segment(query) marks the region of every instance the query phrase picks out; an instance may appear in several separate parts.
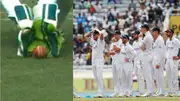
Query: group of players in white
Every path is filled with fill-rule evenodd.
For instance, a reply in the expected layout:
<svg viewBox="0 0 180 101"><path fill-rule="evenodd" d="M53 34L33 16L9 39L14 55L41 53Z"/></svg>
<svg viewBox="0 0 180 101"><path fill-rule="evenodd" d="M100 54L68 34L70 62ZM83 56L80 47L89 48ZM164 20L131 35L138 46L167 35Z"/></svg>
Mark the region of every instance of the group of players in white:
<svg viewBox="0 0 180 101"><path fill-rule="evenodd" d="M161 33L159 28L156 27L152 29L152 31L149 30L149 26L145 24L141 26L141 31L136 31L132 33L132 37L134 41L132 45L129 44L129 36L125 34L123 35L118 31L114 31L114 37L112 37L112 42L110 47L109 54L112 58L112 68L114 88L114 93L110 97L132 97L132 87L133 81L132 77L132 73L134 70L137 76L138 88L139 93L135 96L149 97L150 96L172 96L176 95L179 90L178 77L178 68L180 57L179 58L180 41L174 37L174 31L171 29L166 30L165 32ZM97 85L98 89L98 93L95 97L104 97L103 95L104 91L103 86L103 75L102 77L104 61L103 53L105 45L104 34L97 30L92 30L94 31L84 35L87 39L88 37L90 42L92 46L92 68L93 72ZM164 81L167 82L168 88L168 92L166 95L164 91L165 85ZM166 71L166 81L164 79L164 68ZM156 80L156 86L154 85ZM144 90L146 86L147 90ZM157 88L157 91L154 89Z"/></svg>

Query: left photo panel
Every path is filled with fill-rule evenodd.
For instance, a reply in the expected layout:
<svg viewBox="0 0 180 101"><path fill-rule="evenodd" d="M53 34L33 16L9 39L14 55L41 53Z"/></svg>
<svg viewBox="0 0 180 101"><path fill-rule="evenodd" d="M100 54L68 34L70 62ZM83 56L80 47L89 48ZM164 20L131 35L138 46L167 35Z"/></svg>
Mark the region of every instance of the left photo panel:
<svg viewBox="0 0 180 101"><path fill-rule="evenodd" d="M72 53L72 46L73 12L73 0L0 0L0 21L1 53L1 81L0 79L1 87L1 101L72 101L73 84L72 73L73 58Z"/></svg>

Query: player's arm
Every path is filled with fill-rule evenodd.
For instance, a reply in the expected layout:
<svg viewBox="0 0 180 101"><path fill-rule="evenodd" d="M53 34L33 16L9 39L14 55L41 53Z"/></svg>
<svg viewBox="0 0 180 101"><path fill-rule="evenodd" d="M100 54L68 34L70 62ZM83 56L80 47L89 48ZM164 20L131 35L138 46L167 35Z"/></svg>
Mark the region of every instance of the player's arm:
<svg viewBox="0 0 180 101"><path fill-rule="evenodd" d="M129 58L130 58L130 59L132 62L135 58L137 54L137 52L132 48L134 47L129 47L127 51L131 54Z"/></svg>
<svg viewBox="0 0 180 101"><path fill-rule="evenodd" d="M180 47L179 50L177 57L178 55L178 59L180 59Z"/></svg>
<svg viewBox="0 0 180 101"><path fill-rule="evenodd" d="M179 60L180 58L180 41L178 39L175 43L177 44L173 47L178 47L179 48L177 56L173 56L173 60Z"/></svg>
<svg viewBox="0 0 180 101"><path fill-rule="evenodd" d="M112 55L110 56L115 55L115 51L113 49L113 44L110 45L110 51L109 49L108 55Z"/></svg>
<svg viewBox="0 0 180 101"><path fill-rule="evenodd" d="M157 45L158 51L156 52L158 52L156 57L155 58L156 64L155 62L156 68L156 69L160 68L160 62L163 57L164 59L165 51L165 45L163 41L159 41L158 46Z"/></svg>
<svg viewBox="0 0 180 101"><path fill-rule="evenodd" d="M89 42L90 42L90 38L92 34L91 35L92 32L93 31L86 33L84 36L86 41Z"/></svg>
<svg viewBox="0 0 180 101"><path fill-rule="evenodd" d="M144 40L142 40L142 44L141 44L140 48L142 51L146 50L146 43L148 43L148 38L144 38Z"/></svg>

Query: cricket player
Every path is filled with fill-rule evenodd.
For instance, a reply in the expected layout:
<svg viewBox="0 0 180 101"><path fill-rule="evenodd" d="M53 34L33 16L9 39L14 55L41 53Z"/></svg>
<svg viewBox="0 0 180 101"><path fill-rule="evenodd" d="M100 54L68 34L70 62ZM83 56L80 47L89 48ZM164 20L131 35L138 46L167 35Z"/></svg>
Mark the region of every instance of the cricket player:
<svg viewBox="0 0 180 101"><path fill-rule="evenodd" d="M60 50L62 47L62 43L64 42L64 38L63 37L62 32L59 32L56 27L57 27L58 14L59 12L58 5L56 4L56 0L39 0L37 4L31 9L28 5L24 4L21 4L19 0L2 0L2 3L7 12L9 17L14 18L20 31L18 34L18 38L17 36L19 46L18 47L17 55L20 56L27 57L32 56L34 52L33 52L38 46L45 47L47 52L46 56L51 57L55 57L59 56ZM33 9L33 13L32 11Z"/></svg>
<svg viewBox="0 0 180 101"><path fill-rule="evenodd" d="M180 47L180 41L176 38L173 36L174 32L172 29L167 29L169 30L166 30L168 37L167 41L166 42L167 57L166 66L167 81L168 85L168 94L165 96L173 96L177 94L178 88L178 69L179 59L178 54Z"/></svg>
<svg viewBox="0 0 180 101"><path fill-rule="evenodd" d="M122 67L122 71L121 73L123 74L121 74L123 81L124 92L126 97L128 97L132 96L132 81L133 83L132 76L133 65L132 60L133 62L135 58L137 53L136 52L133 48L129 43L129 36L127 35L123 35L122 37L122 41L124 45L124 54L125 54L124 63ZM122 52L123 54L123 51L121 51Z"/></svg>
<svg viewBox="0 0 180 101"><path fill-rule="evenodd" d="M132 37L134 41L132 47L133 45L133 47L136 52L137 53L138 53L135 58L134 61L134 70L137 76L137 80L138 84L139 94L135 96L139 96L144 94L145 85L144 80L143 72L142 65L141 66L142 61L140 60L141 58L142 52L140 48L140 47L142 44L142 38L139 38L138 34L139 36L140 32L138 31L134 31L136 32L132 33Z"/></svg>
<svg viewBox="0 0 180 101"><path fill-rule="evenodd" d="M102 98L103 96L103 89L104 91L103 82L103 78L102 73L103 73L104 57L104 51L105 45L104 36L102 32L97 29L95 29L89 33L85 34L85 37L88 38L92 47L92 68L93 72L98 88L98 94L93 97L95 97Z"/></svg>
<svg viewBox="0 0 180 101"><path fill-rule="evenodd" d="M153 28L152 33L154 39L153 50L153 68L155 68L155 76L157 84L157 91L155 95L153 96L164 96L164 72L165 56L165 46L163 38L160 34L160 29L158 27L154 27L156 28Z"/></svg>
<svg viewBox="0 0 180 101"><path fill-rule="evenodd" d="M153 78L152 73L153 75L152 69L153 71L152 66L152 52L153 38L150 32L149 31L149 26L146 24L145 24L141 26L141 33L143 33L138 36L143 36L142 39L142 43L141 48L142 52L143 50L141 58L143 70L144 80L145 78L147 88L147 92L141 96L145 97L152 96L152 95L154 91L154 86L153 88L154 81L153 83Z"/></svg>
<svg viewBox="0 0 180 101"><path fill-rule="evenodd" d="M120 51L123 44L122 45L122 41L120 37L121 33L120 31L116 30L115 33L114 37L112 38L112 42L110 46L110 50L109 53L112 58L112 72L113 76L114 88L114 93L110 96L113 97L117 97L119 95L120 91L120 70L122 61L121 63L120 58L121 60L120 55Z"/></svg>

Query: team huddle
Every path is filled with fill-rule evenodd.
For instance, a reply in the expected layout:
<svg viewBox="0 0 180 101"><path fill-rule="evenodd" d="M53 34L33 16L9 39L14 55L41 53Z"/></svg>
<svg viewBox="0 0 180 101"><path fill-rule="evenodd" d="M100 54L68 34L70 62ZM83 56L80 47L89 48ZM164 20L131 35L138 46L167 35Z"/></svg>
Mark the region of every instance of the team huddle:
<svg viewBox="0 0 180 101"><path fill-rule="evenodd" d="M114 92L110 97L121 97L125 96L128 97L132 96L132 87L133 81L132 77L132 73L134 70L137 76L138 88L139 93L135 96L149 97L150 96L172 96L176 95L179 90L178 79L178 66L180 58L179 56L180 42L178 39L173 36L174 32L171 28L167 30L161 34L160 29L157 27L153 28L151 32L147 24L141 25L141 31L136 31L132 33L132 37L134 41L132 45L129 42L129 35L125 34L121 34L120 31L115 31L111 41L110 49L108 53L112 59L112 72L113 76ZM104 90L103 87L103 75L102 77L104 61L103 53L105 45L104 39L105 35L97 29L95 29L89 33L85 35L92 47L92 68L93 72L97 85L98 89L98 93L95 97L103 97ZM168 94L165 94L164 89L165 87L163 82L167 82L168 86ZM167 81L164 80L164 68L166 71L166 75ZM155 87L155 80L157 85ZM157 88L157 91L154 89ZM147 90L144 89L147 88Z"/></svg>

